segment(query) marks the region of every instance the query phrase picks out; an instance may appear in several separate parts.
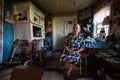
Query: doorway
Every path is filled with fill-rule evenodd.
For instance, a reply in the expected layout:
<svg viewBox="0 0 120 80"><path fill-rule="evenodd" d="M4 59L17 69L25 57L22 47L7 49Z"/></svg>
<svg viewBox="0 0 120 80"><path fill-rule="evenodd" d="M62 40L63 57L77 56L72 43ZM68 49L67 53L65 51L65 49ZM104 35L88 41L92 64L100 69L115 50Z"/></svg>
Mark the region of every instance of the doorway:
<svg viewBox="0 0 120 80"><path fill-rule="evenodd" d="M64 48L64 41L66 36L71 32L72 32L72 28L73 24L77 23L77 16L74 16L70 17L54 17L53 20L53 50L63 50Z"/></svg>

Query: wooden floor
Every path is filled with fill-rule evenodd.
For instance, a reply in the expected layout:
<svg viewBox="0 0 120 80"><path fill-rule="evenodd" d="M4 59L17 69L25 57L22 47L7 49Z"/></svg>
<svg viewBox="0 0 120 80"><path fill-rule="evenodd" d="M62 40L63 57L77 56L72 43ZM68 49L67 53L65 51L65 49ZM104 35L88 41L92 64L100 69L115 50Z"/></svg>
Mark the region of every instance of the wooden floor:
<svg viewBox="0 0 120 80"><path fill-rule="evenodd" d="M49 70L57 71L59 68L59 59L60 53L56 52L55 51L51 58L46 58L46 64L41 66L42 65L37 64L33 64L22 67L21 66L17 67L11 68L11 71L8 71L9 73L9 77L5 78L2 78L5 74L4 70L2 70L2 74L0 71L0 80L41 80L41 79L43 75L44 71ZM82 78L91 77L95 79L93 80L99 80L94 78L96 78L96 77L94 72L88 71L83 71L82 75L80 75L79 68L78 69L74 69L72 72L71 76L72 80L76 80L80 78ZM8 70L6 69L5 69L6 71ZM6 73L7 74L8 76L8 73Z"/></svg>
<svg viewBox="0 0 120 80"><path fill-rule="evenodd" d="M6 68L8 69L1 70L0 73L0 80L10 80L11 76L12 71L13 73L13 68Z"/></svg>
<svg viewBox="0 0 120 80"><path fill-rule="evenodd" d="M13 70L11 77L11 80L41 80L42 75L43 73L43 69L44 71L43 67L34 65L31 65L26 68L22 69L17 68Z"/></svg>

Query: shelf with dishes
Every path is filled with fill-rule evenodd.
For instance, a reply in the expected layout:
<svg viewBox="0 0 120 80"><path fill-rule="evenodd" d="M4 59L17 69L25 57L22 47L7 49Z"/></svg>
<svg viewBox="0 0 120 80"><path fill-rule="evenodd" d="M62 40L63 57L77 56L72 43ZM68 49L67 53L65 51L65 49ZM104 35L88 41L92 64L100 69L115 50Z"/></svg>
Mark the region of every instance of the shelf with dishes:
<svg viewBox="0 0 120 80"><path fill-rule="evenodd" d="M44 22L45 16L36 6L31 3L33 2L27 1L23 1L21 2L17 2L13 4L14 14L14 21L15 19L14 24L14 28L15 38L18 39L25 39L29 41L31 41L35 39L44 39L45 37L45 27Z"/></svg>
<svg viewBox="0 0 120 80"><path fill-rule="evenodd" d="M115 0L114 2L113 0L112 9L112 21L113 25L118 26L120 26L120 21L119 23L120 19L120 0Z"/></svg>
<svg viewBox="0 0 120 80"><path fill-rule="evenodd" d="M44 21L45 15L36 7L29 1L22 1L24 2L19 2L13 3L14 17L14 21L17 22L28 22L26 21L30 22L40 25L44 26Z"/></svg>

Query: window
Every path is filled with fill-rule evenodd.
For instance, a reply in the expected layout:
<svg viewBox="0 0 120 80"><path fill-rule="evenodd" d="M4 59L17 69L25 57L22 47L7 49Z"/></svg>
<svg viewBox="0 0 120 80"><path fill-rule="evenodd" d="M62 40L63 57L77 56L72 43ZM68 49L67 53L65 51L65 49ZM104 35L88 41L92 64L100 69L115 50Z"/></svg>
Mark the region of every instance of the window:
<svg viewBox="0 0 120 80"><path fill-rule="evenodd" d="M94 21L93 19L94 27L94 31L93 36L95 36L95 38L100 31L102 27L103 28L104 28L106 35L107 36L109 32L109 30L110 26L109 28L110 24L102 25L104 18L107 18L105 17L110 16L110 6L107 6L103 8L98 12L94 15Z"/></svg>

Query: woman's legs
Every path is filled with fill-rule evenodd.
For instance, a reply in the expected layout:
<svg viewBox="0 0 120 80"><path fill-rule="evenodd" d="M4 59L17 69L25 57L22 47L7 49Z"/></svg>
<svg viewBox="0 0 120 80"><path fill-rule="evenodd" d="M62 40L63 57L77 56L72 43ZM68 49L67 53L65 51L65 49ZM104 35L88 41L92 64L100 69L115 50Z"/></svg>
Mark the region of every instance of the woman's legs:
<svg viewBox="0 0 120 80"><path fill-rule="evenodd" d="M68 77L70 75L72 70L73 70L74 66L75 65L70 63L67 73Z"/></svg>

